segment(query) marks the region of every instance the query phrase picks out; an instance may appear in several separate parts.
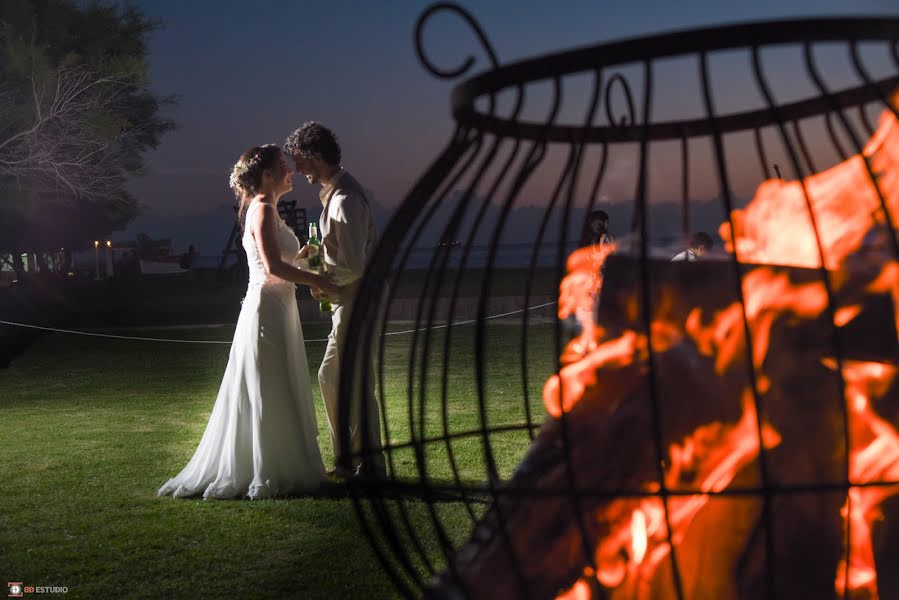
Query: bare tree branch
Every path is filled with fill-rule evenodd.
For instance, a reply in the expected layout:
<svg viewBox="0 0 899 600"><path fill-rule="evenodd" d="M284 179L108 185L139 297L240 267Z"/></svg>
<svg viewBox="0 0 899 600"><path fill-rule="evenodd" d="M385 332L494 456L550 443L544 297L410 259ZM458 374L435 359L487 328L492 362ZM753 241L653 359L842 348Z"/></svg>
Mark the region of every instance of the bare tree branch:
<svg viewBox="0 0 899 600"><path fill-rule="evenodd" d="M131 78L102 76L83 66L59 67L52 82L42 82L33 73L31 79L31 99L34 103L31 121L19 125L11 135L0 136L0 175L19 179L26 178L33 184L50 189L62 187L74 196L96 200L114 200L121 195L121 188L126 176L119 161L129 140L134 139L146 125L139 123L132 125L123 120L121 128L116 132L105 131L100 122L103 118L114 118L122 99L135 85ZM0 90L0 101L14 98L10 90Z"/></svg>

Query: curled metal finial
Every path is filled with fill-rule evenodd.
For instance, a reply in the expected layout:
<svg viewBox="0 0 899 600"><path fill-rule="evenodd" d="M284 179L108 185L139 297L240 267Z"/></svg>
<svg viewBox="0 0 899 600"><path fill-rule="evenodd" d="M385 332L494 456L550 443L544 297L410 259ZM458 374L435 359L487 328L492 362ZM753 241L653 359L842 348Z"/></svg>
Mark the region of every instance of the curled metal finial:
<svg viewBox="0 0 899 600"><path fill-rule="evenodd" d="M493 48L480 25L474 17L464 9L453 3L440 2L430 6L417 20L415 31L415 48L419 60L428 71L439 78L450 79L457 78L470 69L475 62L475 58L469 55L461 65L454 69L442 69L436 66L426 55L423 45L423 31L426 21L434 14L440 11L452 12L462 17L475 32L490 60L492 67L496 68L499 64Z"/></svg>
<svg viewBox="0 0 899 600"><path fill-rule="evenodd" d="M632 93L629 85L626 79L620 74L615 73L608 81L605 88L605 109L609 125L623 127L627 125L632 125L636 123L634 103ZM627 103L628 113L616 121L612 109L611 98L613 86L616 82L621 86Z"/></svg>

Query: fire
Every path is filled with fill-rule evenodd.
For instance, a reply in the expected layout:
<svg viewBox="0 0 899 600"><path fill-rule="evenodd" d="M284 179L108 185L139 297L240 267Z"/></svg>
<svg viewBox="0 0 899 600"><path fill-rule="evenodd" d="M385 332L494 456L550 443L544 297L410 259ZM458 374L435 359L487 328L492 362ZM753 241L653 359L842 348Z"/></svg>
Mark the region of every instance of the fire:
<svg viewBox="0 0 899 600"><path fill-rule="evenodd" d="M836 270L847 256L863 247L872 228L882 228L886 221L880 198L872 183L868 168L877 175L877 182L883 194L894 227L899 216L899 124L891 111L885 109L879 121L878 129L863 150L861 157L857 155L829 169L807 177L802 181L785 182L779 179L765 181L758 189L754 198L745 209L732 211L733 229L729 223L721 224L719 232L730 252L735 252L743 263L776 264L816 268L822 264L803 186L813 211L823 251L825 266L830 270ZM899 105L899 92L892 99L894 105Z"/></svg>
<svg viewBox="0 0 899 600"><path fill-rule="evenodd" d="M559 418L563 412L567 413L581 400L587 387L595 384L597 375L602 368L632 364L639 349L646 349L645 337L630 331L618 338L601 344L577 362L563 367L558 375L551 376L544 386L543 395L545 408L552 417Z"/></svg>
<svg viewBox="0 0 899 600"><path fill-rule="evenodd" d="M641 564L648 548L647 525L645 513L642 510L638 509L633 512L631 524L632 554L634 564L638 565Z"/></svg>
<svg viewBox="0 0 899 600"><path fill-rule="evenodd" d="M740 471L756 462L762 448L777 448L782 437L769 422L760 427L753 396L767 393L771 383L764 369L773 330L779 319L814 320L825 314L829 300L823 281L795 284L780 266L818 268L825 267L833 290L846 303L834 307L833 326L844 327L860 316L865 306L857 301L862 293L889 294L893 301L895 329L899 338L899 263L893 255L886 223L899 224L899 123L889 109L880 117L878 128L861 153L829 169L797 181L770 180L762 183L747 208L734 211L718 231L741 262L759 264L745 273L741 282L745 305L737 302L709 316L696 307L681 324L656 319L651 325L653 343L664 349L679 343L691 343L699 353L714 359L715 373L726 374L749 352L757 374L758 390L743 390L741 418L735 423L713 422L700 426L687 437L669 446L665 479L666 488L698 490L694 495L668 497L667 508L659 497L622 497L604 504L593 516L603 532L594 549L596 572L587 572L557 599L588 600L596 583L609 588L632 585L635 597L648 597L647 585L672 548L683 542L691 523L709 502L710 494L725 490ZM895 364L825 359L827 366L842 369L849 426L849 489L841 513L850 533L834 582L836 593L863 591L870 599L879 596L871 530L884 499L899 493L899 485L870 485L899 480L899 436L895 426L875 413L876 402L889 390L897 371ZM599 269L608 254L598 257L587 248L572 253L560 291L559 318L575 315L583 327L582 334L568 345L560 373L548 380L544 388L545 409L556 419L576 406L590 386L615 369L645 361L648 340L643 333L628 331L614 339L605 339L605 332L593 324L594 301L603 284ZM645 481L645 492L658 492L659 482ZM748 323L752 346L746 347L744 317ZM626 310L639 309L634 299ZM877 187L873 185L869 170L875 174ZM870 271L872 257L879 267ZM891 99L899 105L899 91Z"/></svg>
<svg viewBox="0 0 899 600"><path fill-rule="evenodd" d="M603 332L595 323L593 316L595 300L602 287L602 278L601 269L607 257L615 251L615 244L603 244L578 249L570 255L567 264L568 275L561 281L558 310L558 316L561 321L574 314L581 328L581 333L566 346L562 356L562 363L567 364L578 360L595 349Z"/></svg>
<svg viewBox="0 0 899 600"><path fill-rule="evenodd" d="M816 318L827 306L826 289L821 281L797 286L791 283L786 273L779 273L767 268L758 268L745 275L743 282L746 318L749 322L753 343L753 365L760 368L768 351L771 329L776 319L787 312L803 318ZM701 323L701 311L695 308L687 319L686 330L703 354L716 357L716 371L720 374L733 365L745 343L743 321L744 308L739 302L735 302L726 309L715 314L710 325L703 327Z"/></svg>
<svg viewBox="0 0 899 600"><path fill-rule="evenodd" d="M583 578L576 581L574 585L569 590L558 595L556 600L589 600L592 596L589 585L586 579Z"/></svg>
<svg viewBox="0 0 899 600"><path fill-rule="evenodd" d="M668 517L672 527L674 544L679 543L690 524L709 499L708 493L719 492L726 488L740 470L755 460L760 449L755 408L751 394L747 389L743 400L744 414L735 425L715 423L703 426L679 444L672 444L668 453L671 466L666 475L666 485L671 489L693 488L703 493L695 495L670 498ZM596 517L599 521L610 522L609 532L597 544L595 552L595 581L608 588L618 587L628 578L638 586L649 580L669 552L665 510L660 498L650 497L642 500L623 498L612 501ZM565 600L590 598L589 577L584 576L573 587L557 597ZM776 447L780 442L780 436L771 426L764 425L761 438L766 448ZM615 515L625 515L617 521Z"/></svg>
<svg viewBox="0 0 899 600"><path fill-rule="evenodd" d="M871 406L872 400L884 394L895 376L897 367L881 363L846 361L843 365L843 375L846 382L846 398L850 422L850 444L849 465L850 483L870 483L880 481L899 481L899 437L894 427L875 414ZM876 487L851 487L842 510L842 517L850 522L848 585L849 590L865 590L870 598L877 599L877 580L871 537L871 526L880 515L878 507L887 497L899 493L899 486L880 486ZM847 568L845 554L837 570L835 584L836 591L842 594L847 586ZM833 361L827 361L830 366L836 366Z"/></svg>
<svg viewBox="0 0 899 600"><path fill-rule="evenodd" d="M739 471L756 459L759 452L759 440L756 411L751 392L747 389L743 398L743 413L740 420L734 425L714 423L702 426L680 444L672 444L669 451L670 467L666 474L666 486L670 489L698 489L702 494L669 498L668 516L672 529L672 538L675 544L679 543L692 521L709 500L709 493L720 492L728 486ZM597 518L602 521L608 520L608 515L622 514L622 507L636 503L637 507L630 513L630 521L613 523L608 535L598 543L596 551L597 577L605 587L617 587L628 573L635 581L648 581L669 552L668 535L665 519L665 509L660 499L652 497L637 501L630 499L619 499L610 503ZM781 441L779 434L769 425L764 424L761 438L767 449L776 447Z"/></svg>

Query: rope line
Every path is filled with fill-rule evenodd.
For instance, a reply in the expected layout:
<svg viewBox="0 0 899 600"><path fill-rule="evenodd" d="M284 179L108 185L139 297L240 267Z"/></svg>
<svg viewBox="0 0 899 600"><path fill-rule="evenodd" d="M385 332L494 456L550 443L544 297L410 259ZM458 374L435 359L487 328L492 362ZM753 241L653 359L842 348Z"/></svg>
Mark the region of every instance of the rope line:
<svg viewBox="0 0 899 600"><path fill-rule="evenodd" d="M232 340L200 340L130 336L73 330L41 326L4 320L0 320L0 324L10 326L73 335L134 341L205 344L231 344ZM491 320L542 308L556 304L556 300L546 303L495 315L484 317L484 321ZM454 326L476 323L477 319L468 320L433 326L430 330L447 328ZM384 333L385 336L402 335L426 330L423 328L412 329ZM328 338L304 340L309 343L318 343L327 342Z"/></svg>

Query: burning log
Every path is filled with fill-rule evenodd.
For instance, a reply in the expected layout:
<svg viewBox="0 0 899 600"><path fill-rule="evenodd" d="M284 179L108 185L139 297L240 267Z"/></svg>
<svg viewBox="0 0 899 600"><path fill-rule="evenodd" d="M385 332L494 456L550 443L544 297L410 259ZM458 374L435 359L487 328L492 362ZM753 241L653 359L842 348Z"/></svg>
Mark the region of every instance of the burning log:
<svg viewBox="0 0 899 600"><path fill-rule="evenodd" d="M713 315L731 308L740 321L736 325L742 329L742 311L734 267L729 261L707 260L693 263L679 262L649 261L649 278L651 282L651 310L654 322L689 324L691 314ZM844 357L860 360L896 361L899 347L895 333L882 325L892 320L893 302L887 289L867 289L878 279L882 268L872 261L858 259L850 269L829 274L834 284L834 303L838 320L842 314L841 338ZM637 292L641 286L639 257L613 256L607 261L604 292L595 314L596 323L610 335L619 335L625 330L643 328L643 317L639 310L641 300ZM800 327L819 332L817 336L830 348L834 345L826 337L830 326L825 308L828 301L820 269L748 264L742 266L744 277L744 298L751 300L757 284L753 277L768 274L781 277L784 285L776 291L776 301L787 307L782 293L802 287L814 293L814 318L804 318L805 324L794 323L793 331L801 336ZM763 299L759 304L770 310L773 299Z"/></svg>
<svg viewBox="0 0 899 600"><path fill-rule="evenodd" d="M710 353L687 329L691 314L719 315L736 301L732 266L726 263L652 263L653 345L658 411L652 409L646 338L640 330L638 270L631 257L611 257L596 320L608 339L566 366L545 388L549 418L495 506L479 523L469 543L457 555L451 574L445 574L427 594L434 598L452 597L460 587L473 597L551 597L570 589L570 598L676 598L664 504L652 495L660 491L654 430L660 429L666 488L679 493L751 490L762 487L758 429L743 341L732 336L713 341L731 348L730 360L721 363L721 347ZM844 525L840 515L846 496L839 488L847 476L843 397L839 376L827 361L834 328L822 314L826 301L798 311L803 318L754 313L755 334L764 320L766 345L758 362L767 485L776 488L804 486L806 493L770 496L769 528L765 526L763 493L713 497L698 494L669 496L668 509L681 589L688 598L766 598L770 578L779 597L818 598L833 596L843 549ZM896 337L881 325L893 315L890 297L843 288L838 293L859 308L844 326L844 358L896 360ZM812 291L819 270L763 268L786 280L790 291ZM873 554L893 557L895 538ZM899 467L899 454L889 457L880 470ZM819 492L815 486L831 486L830 492Z"/></svg>
<svg viewBox="0 0 899 600"><path fill-rule="evenodd" d="M526 597L515 582L516 562L527 580L529 596L537 598L551 597L580 577L587 561L580 540L579 518L594 541L609 533L609 522L628 517L647 492L653 491L645 485L656 477L656 452L651 441L653 426L644 364L638 362L604 369L603 376L585 390L582 400L567 413L567 433L560 420L547 420L506 489L506 493L478 526L469 545L460 551L456 566L464 581L464 587L476 597ZM684 434L709 421L701 415L725 415L736 421L739 417L739 394L727 393L716 385L706 386L688 366L703 359L687 345L681 343L657 358L660 377L687 375L676 396L687 409L672 416L673 429ZM608 523L591 518L600 508L609 504L613 497L627 491L638 495L613 507L617 513L607 515ZM581 496L577 511L568 492L570 474ZM500 516L504 522L512 552L498 531ZM451 587L433 591L434 597L451 597ZM631 440L642 440L640 444L622 443L622 431ZM571 473L564 455L567 446L570 458Z"/></svg>

